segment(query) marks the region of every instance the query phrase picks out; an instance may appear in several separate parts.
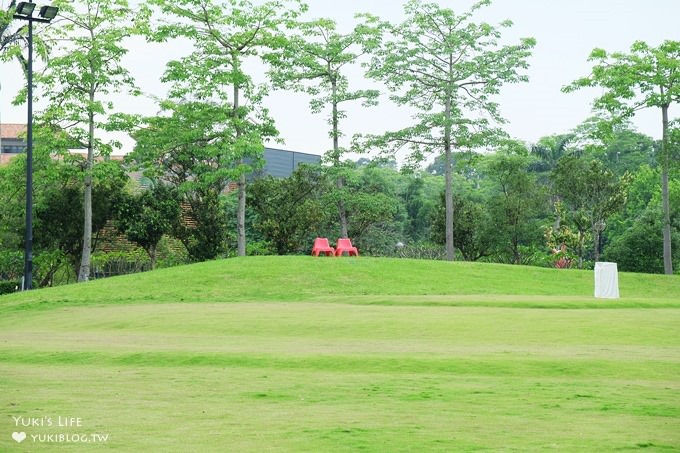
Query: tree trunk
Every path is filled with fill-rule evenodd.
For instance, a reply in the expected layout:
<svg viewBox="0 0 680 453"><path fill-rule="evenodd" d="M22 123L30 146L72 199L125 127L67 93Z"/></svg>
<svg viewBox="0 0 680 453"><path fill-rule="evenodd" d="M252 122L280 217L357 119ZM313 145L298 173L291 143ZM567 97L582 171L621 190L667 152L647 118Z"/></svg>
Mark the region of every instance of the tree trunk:
<svg viewBox="0 0 680 453"><path fill-rule="evenodd" d="M152 271L156 268L157 254L157 244L150 245L148 253L150 260L150 265Z"/></svg>
<svg viewBox="0 0 680 453"><path fill-rule="evenodd" d="M444 141L445 161L445 234L446 258L449 262L455 260L455 250L453 240L453 232L454 212L452 182L453 162L451 138L451 115L452 101L450 93L446 96L445 109Z"/></svg>
<svg viewBox="0 0 680 453"><path fill-rule="evenodd" d="M238 239L238 256L246 256L246 239L245 222L246 200L246 175L241 173L238 184L238 223L237 227Z"/></svg>
<svg viewBox="0 0 680 453"><path fill-rule="evenodd" d="M673 275L673 268L671 244L671 228L670 213L669 190L669 172L670 156L669 135L668 131L669 127L668 108L668 104L662 107L662 114L663 134L661 156L662 199L663 213L663 249L664 271L666 275Z"/></svg>
<svg viewBox="0 0 680 453"><path fill-rule="evenodd" d="M340 165L339 129L339 117L337 97L337 81L333 78L331 82L332 84L332 127L333 149L333 164L338 170ZM340 234L341 238L348 238L348 222L344 198L342 194L342 190L344 186L344 178L339 174L336 181L336 187L339 192L339 198L337 203L338 207L341 233Z"/></svg>
<svg viewBox="0 0 680 453"><path fill-rule="evenodd" d="M556 213L556 217L555 221L553 225L553 229L556 233L560 230L561 226L561 210L556 208L557 204L561 201L559 196L554 196L552 202L554 208L555 206Z"/></svg>
<svg viewBox="0 0 680 453"><path fill-rule="evenodd" d="M245 226L246 194L246 175L242 173L239 177L238 186L237 228L237 253L239 257L246 256L246 232ZM239 113L240 101L240 94L239 85L235 82L233 87L234 103L233 117L236 123L236 142L242 136ZM234 69L238 67L239 63L235 55L233 58Z"/></svg>
<svg viewBox="0 0 680 453"><path fill-rule="evenodd" d="M593 228L593 235L594 257L594 261L598 263L600 255L599 249L600 243L600 236L601 230L599 226L600 225L594 225Z"/></svg>
<svg viewBox="0 0 680 453"><path fill-rule="evenodd" d="M519 242L516 236L513 236L512 241L513 263L514 265L518 265L521 264L521 254L519 250Z"/></svg>
<svg viewBox="0 0 680 453"><path fill-rule="evenodd" d="M89 280L91 255L92 233L92 171L94 163L94 113L91 109L88 115L89 126L88 137L88 150L85 179L84 184L84 203L83 201L84 217L83 245L81 262L78 277L78 282L85 282ZM91 106L94 104L95 92L91 89L89 98Z"/></svg>
<svg viewBox="0 0 680 453"><path fill-rule="evenodd" d="M92 225L92 187L91 162L89 156L88 161L84 185L84 203L83 201L84 217L83 246L78 277L78 282L84 282L89 280L91 253ZM88 149L88 156L92 152Z"/></svg>

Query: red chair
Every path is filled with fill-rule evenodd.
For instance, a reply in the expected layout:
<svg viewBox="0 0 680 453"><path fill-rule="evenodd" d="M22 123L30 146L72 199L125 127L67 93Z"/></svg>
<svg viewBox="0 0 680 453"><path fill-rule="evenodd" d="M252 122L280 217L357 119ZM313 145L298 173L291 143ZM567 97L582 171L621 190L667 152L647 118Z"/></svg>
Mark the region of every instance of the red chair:
<svg viewBox="0 0 680 453"><path fill-rule="evenodd" d="M334 248L330 246L327 238L316 238L313 247L312 252L312 256L319 256L319 253L323 253L327 256L334 256L335 252Z"/></svg>
<svg viewBox="0 0 680 453"><path fill-rule="evenodd" d="M358 256L358 249L352 245L351 240L347 238L343 239L338 239L336 246L335 255L338 256L342 256L343 252L348 252L348 256Z"/></svg>

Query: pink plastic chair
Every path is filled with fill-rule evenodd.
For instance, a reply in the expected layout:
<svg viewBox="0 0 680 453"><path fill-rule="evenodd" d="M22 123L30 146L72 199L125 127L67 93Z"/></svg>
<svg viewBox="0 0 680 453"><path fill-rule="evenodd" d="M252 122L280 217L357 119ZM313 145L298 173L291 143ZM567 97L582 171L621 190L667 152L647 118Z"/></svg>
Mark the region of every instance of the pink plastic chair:
<svg viewBox="0 0 680 453"><path fill-rule="evenodd" d="M341 239L337 241L335 253L335 256L342 256L343 252L347 252L349 256L353 255L358 257L358 249L352 245L351 240L347 238Z"/></svg>
<svg viewBox="0 0 680 453"><path fill-rule="evenodd" d="M316 238L313 247L312 252L312 256L316 256L318 257L320 253L324 253L327 256L334 256L335 252L335 249L329 245L329 242L327 238Z"/></svg>

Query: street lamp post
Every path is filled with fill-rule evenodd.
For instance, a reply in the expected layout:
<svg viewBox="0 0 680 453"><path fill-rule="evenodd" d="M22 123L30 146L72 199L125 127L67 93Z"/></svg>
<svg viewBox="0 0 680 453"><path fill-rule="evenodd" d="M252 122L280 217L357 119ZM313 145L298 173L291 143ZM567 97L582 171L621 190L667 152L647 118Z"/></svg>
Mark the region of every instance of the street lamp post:
<svg viewBox="0 0 680 453"><path fill-rule="evenodd" d="M22 285L22 290L30 290L32 286L33 261L32 250L33 241L32 228L32 211L33 205L32 201L33 173L33 108L32 104L33 98L33 22L48 23L57 16L58 8L53 6L42 6L39 11L39 17L32 16L36 6L32 1L18 3L13 16L14 18L28 21L28 46L27 79L28 88L27 99L27 121L26 182L26 221L24 267L24 275Z"/></svg>

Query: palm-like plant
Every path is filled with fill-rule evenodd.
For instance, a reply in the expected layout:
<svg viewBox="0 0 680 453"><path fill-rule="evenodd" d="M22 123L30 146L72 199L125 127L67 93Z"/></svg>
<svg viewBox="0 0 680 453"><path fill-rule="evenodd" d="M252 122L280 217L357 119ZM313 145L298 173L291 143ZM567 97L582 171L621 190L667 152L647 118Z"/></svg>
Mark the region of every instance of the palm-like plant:
<svg viewBox="0 0 680 453"><path fill-rule="evenodd" d="M571 153L570 144L576 140L576 134L571 133L559 134L543 137L538 142L532 146L530 152L539 159L531 165L531 170L540 173L551 171L556 165L560 158Z"/></svg>

